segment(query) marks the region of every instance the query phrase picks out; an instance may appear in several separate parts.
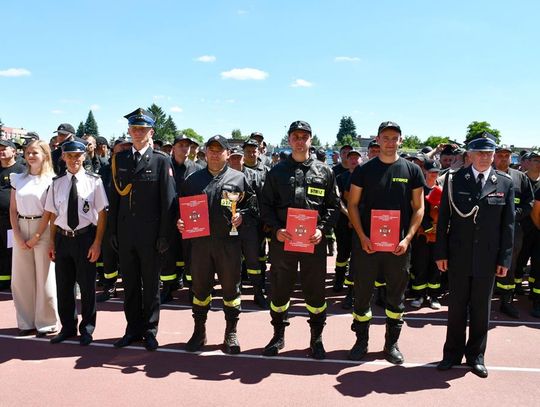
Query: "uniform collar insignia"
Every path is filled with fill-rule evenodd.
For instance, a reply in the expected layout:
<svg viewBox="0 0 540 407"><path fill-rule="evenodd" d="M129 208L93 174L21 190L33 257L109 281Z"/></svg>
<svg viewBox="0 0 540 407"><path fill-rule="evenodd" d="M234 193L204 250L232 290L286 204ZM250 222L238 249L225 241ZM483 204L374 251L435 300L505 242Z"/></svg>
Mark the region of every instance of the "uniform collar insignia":
<svg viewBox="0 0 540 407"><path fill-rule="evenodd" d="M496 183L497 179L498 178L494 175L491 176L491 181L494 183Z"/></svg>
<svg viewBox="0 0 540 407"><path fill-rule="evenodd" d="M471 176L468 172L466 175L465 173L465 179L468 180L472 177Z"/></svg>

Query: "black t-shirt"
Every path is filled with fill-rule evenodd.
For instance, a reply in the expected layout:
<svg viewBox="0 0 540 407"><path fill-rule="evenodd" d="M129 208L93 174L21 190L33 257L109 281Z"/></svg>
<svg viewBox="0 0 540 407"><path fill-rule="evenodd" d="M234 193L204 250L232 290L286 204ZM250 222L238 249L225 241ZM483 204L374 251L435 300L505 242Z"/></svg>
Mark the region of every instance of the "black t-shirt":
<svg viewBox="0 0 540 407"><path fill-rule="evenodd" d="M535 200L540 201L540 189L537 189L535 193Z"/></svg>
<svg viewBox="0 0 540 407"><path fill-rule="evenodd" d="M10 178L10 173L21 173L25 171L25 166L17 162L13 165L5 168L0 166L0 212L6 215L9 210L10 204L11 187Z"/></svg>
<svg viewBox="0 0 540 407"><path fill-rule="evenodd" d="M332 171L333 171L336 177L341 174L348 171L348 169L343 166L342 163L339 163L332 167Z"/></svg>
<svg viewBox="0 0 540 407"><path fill-rule="evenodd" d="M425 178L419 166L400 157L393 164L386 164L376 157L355 169L351 177L351 184L362 188L362 195L359 205L359 209L362 226L365 234L370 237L371 209L392 210L400 210L400 239L404 238L408 230L412 213L412 190L425 186Z"/></svg>

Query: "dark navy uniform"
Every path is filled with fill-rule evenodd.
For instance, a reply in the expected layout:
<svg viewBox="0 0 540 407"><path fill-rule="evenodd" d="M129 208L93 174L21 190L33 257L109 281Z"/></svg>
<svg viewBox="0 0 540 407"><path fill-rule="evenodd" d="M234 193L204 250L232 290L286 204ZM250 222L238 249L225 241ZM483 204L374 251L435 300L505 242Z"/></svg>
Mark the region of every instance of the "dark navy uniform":
<svg viewBox="0 0 540 407"><path fill-rule="evenodd" d="M68 135L67 139L62 142L51 154L54 172L58 175L63 174L66 170L66 164L62 158L62 147L64 143L71 141L76 141L81 143L87 146L87 141L79 137L75 136L75 131L72 125L64 123L59 125L58 129L53 133L58 133ZM83 165L85 169L89 170L93 168L91 160L87 157L86 157Z"/></svg>
<svg viewBox="0 0 540 407"><path fill-rule="evenodd" d="M514 169L508 168L508 175L511 177L514 188L515 220L513 253L512 256L512 263L505 277L496 277L496 286L501 294L501 311L515 318L519 317L519 313L512 304L513 297L516 285L515 278L519 255L523 246L524 232L522 224L526 219L530 219L530 215L534 199L532 186L526 174Z"/></svg>
<svg viewBox="0 0 540 407"><path fill-rule="evenodd" d="M447 174L439 214L435 252L435 260L448 259L449 296L448 325L441 371L453 364L460 364L464 355L470 365L483 365L487 339L491 299L497 265L510 268L511 264L514 229L514 191L511 178L505 173L491 169L480 192L471 167ZM467 315L469 318L469 337L466 342Z"/></svg>
<svg viewBox="0 0 540 407"><path fill-rule="evenodd" d="M147 145L145 151L141 155L137 164L133 149L120 152L112 157L112 178L114 186L110 198L110 232L113 246L118 246L120 268L122 272L124 287L124 310L127 322L126 335L114 345L119 347L127 345L144 335L148 350L154 350L158 343L153 344L158 329L160 300L159 295L159 268L162 254L168 249L172 228L175 198L174 180L169 156L153 149ZM143 109L139 109L127 116L130 126L150 127L154 125L154 119Z"/></svg>
<svg viewBox="0 0 540 407"><path fill-rule="evenodd" d="M202 194L207 194L210 228L210 236L201 237L190 239L190 268L192 275L193 305L193 314L196 332L204 336L202 329L206 321L212 298L215 273L221 285L225 317L227 324L226 335L229 330L236 332L236 327L241 307L240 289L241 275L241 242L239 236L231 236L231 202L226 196L226 192L239 192L244 194L242 200L237 205L237 210L242 216L242 223L249 217L256 218L258 213L256 197L244 174L225 165L222 171L215 176L206 168L196 172L186 179L182 187L182 196L190 196ZM198 350L206 340L201 336L195 335L188 343L188 350L193 351ZM239 230L244 227L241 223Z"/></svg>
<svg viewBox="0 0 540 407"><path fill-rule="evenodd" d="M274 337L265 349L264 356L274 356L282 345L284 329L288 324L288 309L290 305L290 297L297 279L298 263L300 267L300 277L306 304L309 314L309 322L311 329L311 347L315 354L315 347L322 346L321 337L326 318L325 282L326 272L326 235L337 221L339 200L334 174L329 166L311 157L303 162L296 162L291 156L274 166L268 174L262 190L261 216L264 223L272 229L272 236L270 244L271 268L270 276L271 288L271 296L270 312L274 329ZM283 242L278 241L276 235L277 231L286 227L288 208L310 209L318 211L317 227L322 233L322 239L316 246L313 254L285 251ZM289 134L300 129L311 133L311 128L307 122L298 121L291 124ZM324 349L318 357L324 358ZM280 345L276 346L276 341L280 341Z"/></svg>

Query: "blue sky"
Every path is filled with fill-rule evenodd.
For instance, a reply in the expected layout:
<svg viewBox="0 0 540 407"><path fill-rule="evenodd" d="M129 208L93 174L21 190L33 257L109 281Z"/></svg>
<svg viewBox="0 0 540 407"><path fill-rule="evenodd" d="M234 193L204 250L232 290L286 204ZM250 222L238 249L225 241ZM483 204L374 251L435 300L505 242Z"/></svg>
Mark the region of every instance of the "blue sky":
<svg viewBox="0 0 540 407"><path fill-rule="evenodd" d="M382 120L398 121L405 134L414 134L423 139L433 134L463 141L467 126L472 120L487 121L501 131L503 143L523 146L540 145L540 126L537 122L540 110L540 23L540 1L384 1L343 0L325 1L236 0L206 1L50 1L6 1L2 6L2 37L0 51L0 117L5 125L34 130L47 140L62 121L76 126L93 110L102 136L117 137L127 128L123 115L140 106L146 107L155 102L171 114L179 128L191 127L206 138L217 133L229 136L234 127L245 133L261 131L270 142L278 143L292 120L307 120L323 142L334 142L342 115L351 115L361 135L373 135Z"/></svg>

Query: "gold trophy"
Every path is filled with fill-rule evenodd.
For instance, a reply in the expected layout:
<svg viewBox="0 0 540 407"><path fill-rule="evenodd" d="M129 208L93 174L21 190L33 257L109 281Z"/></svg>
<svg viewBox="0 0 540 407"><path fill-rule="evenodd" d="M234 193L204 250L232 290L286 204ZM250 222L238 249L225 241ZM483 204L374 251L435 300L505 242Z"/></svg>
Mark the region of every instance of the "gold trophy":
<svg viewBox="0 0 540 407"><path fill-rule="evenodd" d="M239 192L223 191L224 196L230 201L231 210L232 214L232 217L234 217L236 213L236 204L242 200L244 196L244 192ZM238 231L237 229L233 224L230 232L229 235L232 236L238 236Z"/></svg>

